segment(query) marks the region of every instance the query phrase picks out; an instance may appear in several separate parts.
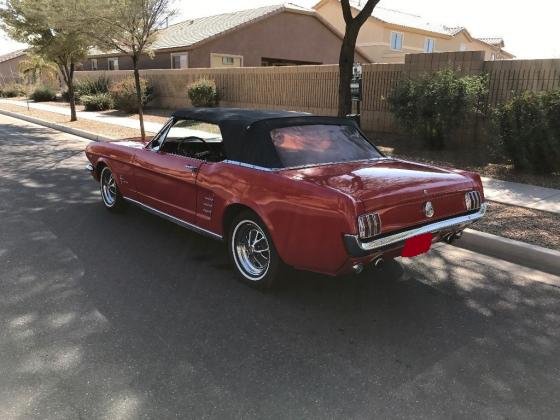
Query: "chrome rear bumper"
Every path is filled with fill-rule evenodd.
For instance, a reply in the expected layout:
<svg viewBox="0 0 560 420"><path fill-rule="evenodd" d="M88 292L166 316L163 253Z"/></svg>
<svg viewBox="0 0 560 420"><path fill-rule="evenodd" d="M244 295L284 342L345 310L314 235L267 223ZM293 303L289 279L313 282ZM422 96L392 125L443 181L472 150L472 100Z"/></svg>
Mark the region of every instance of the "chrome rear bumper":
<svg viewBox="0 0 560 420"><path fill-rule="evenodd" d="M404 241L409 238L427 233L435 234L445 232L460 231L483 217L486 212L487 203L482 203L479 211L472 213L439 221L379 238L368 241L361 241L357 235L352 235L348 234L344 236L344 240L347 250L351 256L358 257L368 255L377 251L385 249Z"/></svg>
<svg viewBox="0 0 560 420"><path fill-rule="evenodd" d="M94 172L94 168L92 164L90 163L88 163L85 168L89 173L93 173Z"/></svg>

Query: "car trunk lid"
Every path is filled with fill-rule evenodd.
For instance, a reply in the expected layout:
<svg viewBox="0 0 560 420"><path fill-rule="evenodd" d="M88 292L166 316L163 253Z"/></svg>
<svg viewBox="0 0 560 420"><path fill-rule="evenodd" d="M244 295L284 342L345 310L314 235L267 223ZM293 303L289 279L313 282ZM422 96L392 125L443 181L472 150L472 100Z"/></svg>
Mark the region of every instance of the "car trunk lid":
<svg viewBox="0 0 560 420"><path fill-rule="evenodd" d="M379 213L384 231L399 229L405 226L422 223L429 219L424 212L423 206L427 201L431 201L435 210L434 219L439 219L466 212L464 201L464 193L474 188L473 182L470 178L451 170L416 163L393 159L380 159L372 161L352 162L324 165L283 171L284 175L293 179L331 188L350 196L360 204L362 213L375 211Z"/></svg>

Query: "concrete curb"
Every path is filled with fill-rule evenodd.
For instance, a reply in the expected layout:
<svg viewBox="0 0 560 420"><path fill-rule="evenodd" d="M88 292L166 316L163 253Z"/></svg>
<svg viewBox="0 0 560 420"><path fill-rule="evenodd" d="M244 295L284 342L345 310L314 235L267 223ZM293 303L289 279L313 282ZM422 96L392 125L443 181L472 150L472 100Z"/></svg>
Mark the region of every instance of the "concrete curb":
<svg viewBox="0 0 560 420"><path fill-rule="evenodd" d="M19 119L32 123L43 126L60 131L87 139L93 141L112 141L116 139L99 135L94 133L79 129L65 126L60 124L54 123L37 118L1 109L0 110L0 114Z"/></svg>
<svg viewBox="0 0 560 420"><path fill-rule="evenodd" d="M483 232L478 231L471 229L465 229L461 238L453 243L453 245L479 253L487 255L552 274L560 276L560 252L535 245L509 239Z"/></svg>

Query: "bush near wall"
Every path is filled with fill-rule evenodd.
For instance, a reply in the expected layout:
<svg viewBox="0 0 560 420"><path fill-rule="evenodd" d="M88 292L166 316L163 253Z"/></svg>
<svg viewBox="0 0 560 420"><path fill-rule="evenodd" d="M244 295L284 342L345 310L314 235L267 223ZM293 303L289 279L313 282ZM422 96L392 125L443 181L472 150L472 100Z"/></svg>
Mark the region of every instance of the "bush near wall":
<svg viewBox="0 0 560 420"><path fill-rule="evenodd" d="M497 108L493 113L493 124L502 149L511 160L517 170L536 173L545 174L560 172L560 90L536 93L532 92L523 92Z"/></svg>
<svg viewBox="0 0 560 420"><path fill-rule="evenodd" d="M37 86L30 95L30 99L34 100L36 102L54 101L56 99L56 95L55 91L51 88L47 86Z"/></svg>
<svg viewBox="0 0 560 420"><path fill-rule="evenodd" d="M26 95L26 90L24 85L17 83L10 83L0 86L0 97L4 97L8 98L24 96Z"/></svg>
<svg viewBox="0 0 560 420"><path fill-rule="evenodd" d="M443 149L453 133L472 117L485 112L485 98L488 92L488 81L486 76L480 75L461 76L449 68L430 74L424 74L418 78L404 79L398 82L388 99L391 111L401 125L411 134L424 140L429 149Z"/></svg>
<svg viewBox="0 0 560 420"><path fill-rule="evenodd" d="M103 74L96 78L87 78L80 80L76 81L74 85L74 95L76 103L81 103L81 98L84 96L91 96L99 94L108 94L111 83L111 79L107 75ZM67 102L69 101L69 95L67 90L64 90L61 95L62 99Z"/></svg>
<svg viewBox="0 0 560 420"><path fill-rule="evenodd" d="M187 95L191 102L193 106L198 107L211 107L218 106L219 102L219 98L215 82L213 80L202 78L188 85L187 90Z"/></svg>
<svg viewBox="0 0 560 420"><path fill-rule="evenodd" d="M130 77L116 82L110 87L110 93L113 99L115 108L130 113L138 112L136 89L134 78ZM143 105L145 105L152 100L153 94L153 89L148 80L141 78L140 80L142 100Z"/></svg>
<svg viewBox="0 0 560 420"><path fill-rule="evenodd" d="M81 96L81 102L84 106L86 111L102 111L107 110L113 108L113 99L109 93L97 93L97 94Z"/></svg>

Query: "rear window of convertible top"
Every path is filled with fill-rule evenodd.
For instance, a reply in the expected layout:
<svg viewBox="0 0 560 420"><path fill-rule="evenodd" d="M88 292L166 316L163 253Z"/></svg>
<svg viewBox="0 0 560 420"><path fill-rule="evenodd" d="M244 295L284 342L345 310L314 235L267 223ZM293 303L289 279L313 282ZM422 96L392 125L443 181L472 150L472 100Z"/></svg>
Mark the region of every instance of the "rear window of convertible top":
<svg viewBox="0 0 560 420"><path fill-rule="evenodd" d="M271 130L271 136L273 144L284 167L293 167L329 163L343 162L372 159L382 157L379 153L355 127L347 125L314 124L316 125L307 125L284 127Z"/></svg>

